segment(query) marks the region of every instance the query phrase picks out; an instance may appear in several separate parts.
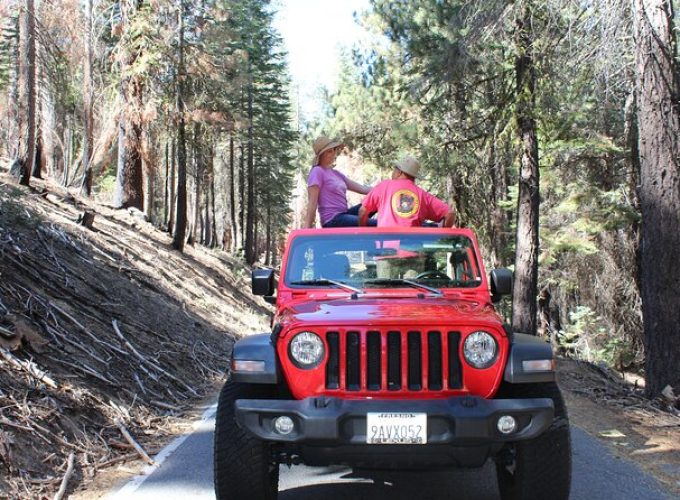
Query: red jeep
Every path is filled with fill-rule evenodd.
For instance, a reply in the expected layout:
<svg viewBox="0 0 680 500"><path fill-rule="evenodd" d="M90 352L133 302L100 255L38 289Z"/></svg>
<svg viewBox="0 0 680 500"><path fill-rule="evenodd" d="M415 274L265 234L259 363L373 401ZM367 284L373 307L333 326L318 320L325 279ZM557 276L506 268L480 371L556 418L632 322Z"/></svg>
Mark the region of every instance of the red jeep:
<svg viewBox="0 0 680 500"><path fill-rule="evenodd" d="M343 228L292 231L283 257L277 293L272 270L253 270L252 292L277 305L271 333L246 336L233 347L230 378L221 392L216 419L214 461L217 499L276 499L280 464L332 465L343 464L359 468L396 469L480 467L490 458L495 461L501 498L559 500L569 497L571 466L570 437L566 410L555 380L554 361L550 345L533 336L510 331L492 305L512 289L512 273L506 269L494 269L487 280L474 233L466 229L416 228Z"/></svg>

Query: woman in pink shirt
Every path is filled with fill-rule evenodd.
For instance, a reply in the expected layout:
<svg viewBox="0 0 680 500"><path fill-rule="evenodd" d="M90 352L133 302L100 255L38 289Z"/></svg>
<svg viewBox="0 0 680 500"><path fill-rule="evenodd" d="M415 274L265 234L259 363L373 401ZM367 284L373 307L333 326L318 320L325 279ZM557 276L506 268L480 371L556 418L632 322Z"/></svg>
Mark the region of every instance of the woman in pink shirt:
<svg viewBox="0 0 680 500"><path fill-rule="evenodd" d="M335 227L358 226L358 214L361 204L348 208L346 194L347 190L367 195L371 188L353 181L334 169L335 160L339 149L343 146L341 142L322 136L314 140L313 147L315 154L314 165L308 176L308 205L303 227L308 228L314 227L317 208L319 213L322 227ZM368 225L376 225L376 220L368 220Z"/></svg>

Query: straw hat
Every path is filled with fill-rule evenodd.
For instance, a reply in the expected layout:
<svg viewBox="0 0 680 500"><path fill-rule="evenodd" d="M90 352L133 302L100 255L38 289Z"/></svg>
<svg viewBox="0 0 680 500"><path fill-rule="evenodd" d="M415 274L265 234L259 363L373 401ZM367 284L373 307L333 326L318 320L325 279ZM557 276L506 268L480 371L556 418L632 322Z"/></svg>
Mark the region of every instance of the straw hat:
<svg viewBox="0 0 680 500"><path fill-rule="evenodd" d="M312 146L314 151L315 155L313 166L317 165L320 157L325 151L342 146L343 146L343 143L335 139L331 139L325 136L319 136L314 142Z"/></svg>
<svg viewBox="0 0 680 500"><path fill-rule="evenodd" d="M420 163L415 157L411 156L405 156L394 165L397 169L415 178L420 178L418 174L420 169Z"/></svg>

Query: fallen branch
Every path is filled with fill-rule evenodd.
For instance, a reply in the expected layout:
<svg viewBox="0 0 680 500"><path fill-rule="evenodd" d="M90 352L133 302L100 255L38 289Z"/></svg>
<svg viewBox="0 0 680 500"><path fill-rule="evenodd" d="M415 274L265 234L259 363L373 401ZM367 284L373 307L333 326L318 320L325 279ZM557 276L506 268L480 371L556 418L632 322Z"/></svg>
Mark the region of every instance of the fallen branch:
<svg viewBox="0 0 680 500"><path fill-rule="evenodd" d="M32 432L34 428L32 428L14 423L4 418L0 418L0 424L18 429L27 431Z"/></svg>
<svg viewBox="0 0 680 500"><path fill-rule="evenodd" d="M17 336L16 332L14 332L3 327L0 327L0 335L8 339L13 339Z"/></svg>
<svg viewBox="0 0 680 500"><path fill-rule="evenodd" d="M181 412L182 410L180 407L165 403L161 401L153 400L151 400L150 403L158 407L178 412Z"/></svg>
<svg viewBox="0 0 680 500"><path fill-rule="evenodd" d="M48 386L54 389L58 388L58 384L43 371L38 368L30 361L23 361L16 358L8 351L0 347L0 356L17 369L25 371L38 380Z"/></svg>
<svg viewBox="0 0 680 500"><path fill-rule="evenodd" d="M141 361L146 364L151 366L153 368L184 387L195 396L199 396L199 394L192 388L185 383L166 371L162 368L143 357L127 340L120 331L116 319L111 322L117 335L128 349Z"/></svg>
<svg viewBox="0 0 680 500"><path fill-rule="evenodd" d="M95 466L97 468L106 467L117 463L126 461L134 459L137 455L136 451L124 455L118 456L108 460L96 463Z"/></svg>
<svg viewBox="0 0 680 500"><path fill-rule="evenodd" d="M120 419L116 418L114 421L123 435L130 444L134 447L137 452L150 466L155 464L154 460L150 457L131 435Z"/></svg>
<svg viewBox="0 0 680 500"><path fill-rule="evenodd" d="M87 365L83 363L84 366L77 365L73 363L68 362L62 359L58 359L54 357L50 356L45 356L55 362L68 366L77 370L85 374L93 377L105 383L114 387L118 387L120 384L115 383L103 376Z"/></svg>
<svg viewBox="0 0 680 500"><path fill-rule="evenodd" d="M59 489L53 498L53 500L61 500L65 493L67 488L68 482L73 474L74 470L75 454L70 452L68 459L67 469L63 478Z"/></svg>
<svg viewBox="0 0 680 500"><path fill-rule="evenodd" d="M55 309L81 329L85 334L97 343L105 346L121 354L125 355L126 353L120 349L113 345L98 338L88 330L79 322L72 316L52 302L49 302L49 305Z"/></svg>

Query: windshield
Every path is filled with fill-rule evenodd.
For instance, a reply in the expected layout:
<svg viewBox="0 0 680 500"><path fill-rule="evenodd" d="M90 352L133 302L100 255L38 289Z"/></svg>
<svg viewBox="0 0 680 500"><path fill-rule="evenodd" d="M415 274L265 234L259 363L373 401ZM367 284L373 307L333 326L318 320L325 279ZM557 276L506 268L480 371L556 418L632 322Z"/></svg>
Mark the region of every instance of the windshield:
<svg viewBox="0 0 680 500"><path fill-rule="evenodd" d="M320 235L301 236L294 239L291 246L285 274L285 284L294 288L329 287L331 280L361 289L380 288L407 288L410 283L417 283L434 288L471 288L481 285L481 274L472 242L467 236L453 235L439 236L435 234L405 234L391 233L385 234Z"/></svg>

